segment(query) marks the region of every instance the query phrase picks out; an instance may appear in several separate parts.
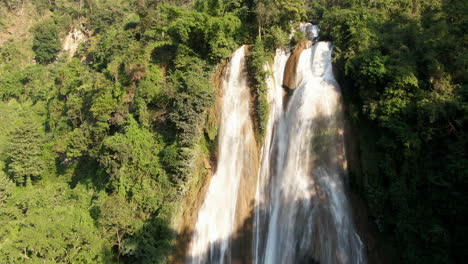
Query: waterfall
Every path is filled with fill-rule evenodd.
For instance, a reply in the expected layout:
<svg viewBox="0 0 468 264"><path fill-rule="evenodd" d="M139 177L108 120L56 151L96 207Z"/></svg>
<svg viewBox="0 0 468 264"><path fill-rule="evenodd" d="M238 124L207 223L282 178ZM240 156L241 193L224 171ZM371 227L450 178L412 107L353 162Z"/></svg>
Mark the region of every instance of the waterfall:
<svg viewBox="0 0 468 264"><path fill-rule="evenodd" d="M299 27L299 29L305 33L307 39L310 40L317 40L319 35L320 30L318 26L310 23L301 23Z"/></svg>
<svg viewBox="0 0 468 264"><path fill-rule="evenodd" d="M199 212L192 239L190 252L186 262L195 264L204 263L230 263L232 255L233 237L242 232L244 222L248 221L245 216L246 212L253 211L253 204L255 189L255 184L258 167L256 160L257 152L252 121L250 117L250 105L251 99L250 92L247 82L247 75L245 61L245 46L243 46L234 53L223 77L222 90L222 109L219 133L219 153L216 171L212 178L202 206ZM251 200L247 199L250 195Z"/></svg>
<svg viewBox="0 0 468 264"><path fill-rule="evenodd" d="M267 86L269 87L268 94L268 101L270 108L268 121L266 129L265 139L261 153L261 164L259 172L256 193L254 225L254 259L260 256L255 255L259 252L259 248L263 246L263 235L266 230L267 223L262 220L265 220L259 208L267 203L268 197L264 194L265 190L264 186L268 184L270 172L270 168L272 167L270 157L274 155L273 150L271 146L273 138L273 130L283 111L283 103L284 91L282 87L283 79L283 75L287 61L290 55L290 53L282 49L277 49L273 66L266 65L267 70L273 74L266 79Z"/></svg>
<svg viewBox="0 0 468 264"><path fill-rule="evenodd" d="M274 77L268 82L271 94L271 109L266 140L263 147L256 194L256 207L254 229L254 263L265 263L269 264L280 263L365 263L362 243L353 226L349 203L345 193L344 178L346 174L346 158L344 152L343 127L340 90L334 78L331 63L331 42L318 42L311 48L305 49L300 55L296 70L296 89L289 101L287 108L283 111L283 99L280 86L285 63L285 53L277 52L273 69Z"/></svg>
<svg viewBox="0 0 468 264"><path fill-rule="evenodd" d="M346 196L346 160L344 146L342 106L340 89L333 75L331 61L332 45L328 42L316 42L313 46L307 45L292 55L283 50L278 50L272 65L265 66L272 74L266 81L269 88L268 95L270 110L265 139L259 162L251 116L251 97L247 79L244 45L234 53L223 77L222 88L222 108L218 143L219 149L217 169L211 180L195 226L187 261L194 264L209 263L251 263L262 264L305 263L344 264L365 264L364 246L354 228L349 202ZM288 74L294 74L294 78L289 78L294 91L286 92L283 83ZM313 40L317 39L318 29L305 25Z"/></svg>

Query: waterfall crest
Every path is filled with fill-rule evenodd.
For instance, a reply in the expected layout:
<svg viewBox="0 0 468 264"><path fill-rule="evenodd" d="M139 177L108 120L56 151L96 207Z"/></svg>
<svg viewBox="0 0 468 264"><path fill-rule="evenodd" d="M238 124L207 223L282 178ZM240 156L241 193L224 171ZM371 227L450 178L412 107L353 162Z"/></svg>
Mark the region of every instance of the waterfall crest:
<svg viewBox="0 0 468 264"><path fill-rule="evenodd" d="M296 70L296 88L285 111L275 106L284 102L278 91L278 85L274 82L268 82L271 91L276 94L271 105L274 113L270 113L270 121L267 134L272 139L267 139L263 147L261 168L259 172L256 198L257 196L254 230L254 263L342 263L365 263L362 243L353 226L349 203L346 196L343 179L346 174L346 161L344 150L343 127L340 90L334 78L331 63L331 42L318 42L311 48L306 49L301 53ZM274 63L282 64L284 60L278 53ZM277 66L280 73L283 66Z"/></svg>

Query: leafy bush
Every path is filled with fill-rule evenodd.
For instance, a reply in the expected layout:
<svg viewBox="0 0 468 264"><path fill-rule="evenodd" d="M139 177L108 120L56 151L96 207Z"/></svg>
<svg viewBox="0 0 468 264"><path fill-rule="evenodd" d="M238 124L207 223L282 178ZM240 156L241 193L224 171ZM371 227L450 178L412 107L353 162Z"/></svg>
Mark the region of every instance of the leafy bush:
<svg viewBox="0 0 468 264"><path fill-rule="evenodd" d="M11 132L11 141L8 148L7 171L17 185L24 185L40 179L44 170L44 161L41 156L42 152L42 147L44 135L41 127L34 121L30 119L26 119L24 123Z"/></svg>
<svg viewBox="0 0 468 264"><path fill-rule="evenodd" d="M59 37L58 27L56 26L54 21L49 19L42 22L37 25L34 30L33 49L36 55L35 58L38 63L42 64L46 64L54 61L61 47L61 43Z"/></svg>

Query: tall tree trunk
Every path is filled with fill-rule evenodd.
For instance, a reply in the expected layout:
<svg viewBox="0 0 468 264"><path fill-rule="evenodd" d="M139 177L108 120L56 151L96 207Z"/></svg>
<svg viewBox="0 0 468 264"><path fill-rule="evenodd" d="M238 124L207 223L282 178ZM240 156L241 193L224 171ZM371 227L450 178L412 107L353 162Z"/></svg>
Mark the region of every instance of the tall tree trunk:
<svg viewBox="0 0 468 264"><path fill-rule="evenodd" d="M259 20L258 31L258 36L261 41L261 36L262 38L261 34L262 35L261 33L262 29L262 25L260 21Z"/></svg>

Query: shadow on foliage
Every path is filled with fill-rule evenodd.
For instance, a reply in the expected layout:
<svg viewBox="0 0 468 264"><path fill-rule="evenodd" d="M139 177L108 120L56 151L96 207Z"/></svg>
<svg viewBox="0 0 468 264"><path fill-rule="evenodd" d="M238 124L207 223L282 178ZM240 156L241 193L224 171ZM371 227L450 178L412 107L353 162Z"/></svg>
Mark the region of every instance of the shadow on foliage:
<svg viewBox="0 0 468 264"><path fill-rule="evenodd" d="M108 181L108 176L104 173L102 168L100 168L99 164L96 160L85 157L83 157L73 166L77 166L76 167L70 181L70 186L73 190L78 184L82 184L86 186L92 186L95 190L99 191L105 189ZM64 165L59 163L61 161L56 161L59 171L65 172Z"/></svg>
<svg viewBox="0 0 468 264"><path fill-rule="evenodd" d="M165 65L167 67L172 67L174 62L175 54L177 54L177 46L175 45L166 44L155 48L154 49L151 54L152 62L152 63L161 65Z"/></svg>

